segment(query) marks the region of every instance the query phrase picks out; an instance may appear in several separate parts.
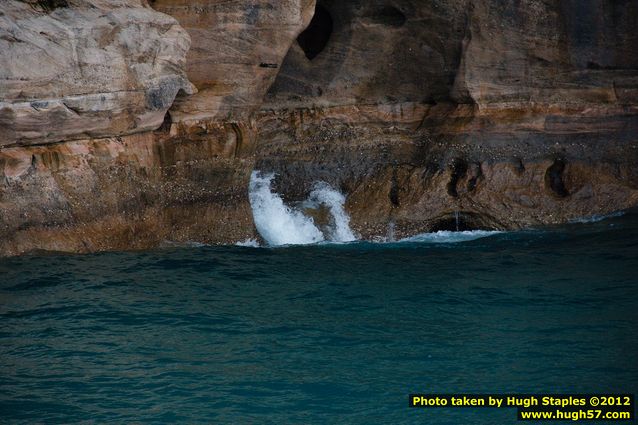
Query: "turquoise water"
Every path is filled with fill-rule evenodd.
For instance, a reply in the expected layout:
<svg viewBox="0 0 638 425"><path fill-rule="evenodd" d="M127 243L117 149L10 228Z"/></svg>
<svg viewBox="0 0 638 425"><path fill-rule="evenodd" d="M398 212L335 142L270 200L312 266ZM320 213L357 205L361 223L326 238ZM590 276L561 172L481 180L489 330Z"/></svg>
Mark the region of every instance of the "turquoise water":
<svg viewBox="0 0 638 425"><path fill-rule="evenodd" d="M487 392L638 392L638 278L638 216L627 215L597 222L532 231L498 234L459 243L432 243L431 238L393 244L361 243L280 248L220 247L177 248L147 252L86 255L36 255L0 260L0 423L270 423L515 424L516 410L420 410L408 408L408 393Z"/></svg>

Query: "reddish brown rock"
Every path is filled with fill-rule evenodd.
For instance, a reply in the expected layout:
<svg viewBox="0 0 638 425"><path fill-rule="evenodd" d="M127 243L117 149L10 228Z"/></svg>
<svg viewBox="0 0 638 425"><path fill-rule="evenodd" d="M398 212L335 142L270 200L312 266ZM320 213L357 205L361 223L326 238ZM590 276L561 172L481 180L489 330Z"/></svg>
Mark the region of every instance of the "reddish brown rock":
<svg viewBox="0 0 638 425"><path fill-rule="evenodd" d="M264 96L277 74L282 61L291 45L310 20L314 11L314 0L233 0L229 1L207 0L155 0L150 3L155 9L175 17L191 36L193 44L188 56L186 69L189 77L198 89L197 95L179 98L171 111L173 121L208 119L235 121L248 119L251 113L260 107Z"/></svg>
<svg viewBox="0 0 638 425"><path fill-rule="evenodd" d="M397 236L406 236L420 232L444 229L455 230L454 215L460 213L462 229L513 229L566 222L576 219L630 208L638 204L638 142L626 134L627 124L638 125L637 108L595 108L507 110L479 110L475 107L448 105L419 108L404 104L398 114L386 115L373 106L363 108L358 106L275 112L264 112L258 121L259 141L257 148L256 169L276 172L275 189L291 202L305 199L314 181L323 180L348 194L347 209L351 213L353 227L365 238L385 237L391 222ZM360 122L353 121L352 116L367 117Z"/></svg>
<svg viewBox="0 0 638 425"><path fill-rule="evenodd" d="M0 254L14 255L37 249L80 252L119 249L143 249L167 243L183 243L194 242L217 243L242 240L254 236L251 213L246 191L253 160L245 154L240 135L251 130L221 123L189 128L190 134L173 137L161 132L95 140L81 140L46 146L8 148L0 151Z"/></svg>
<svg viewBox="0 0 638 425"><path fill-rule="evenodd" d="M612 0L524 0L509 2L490 0L336 0L288 1L156 0L151 6L176 18L193 39L185 69L199 94L179 96L161 128L153 133L0 150L0 254L14 254L38 248L77 251L154 247L166 241L228 243L256 236L247 197L248 178L253 168L277 173L273 186L289 203L306 199L313 183L322 179L347 195L346 207L355 230L364 238L384 238L392 227L395 237L443 229L461 228L514 229L556 223L638 206L638 35L638 7L635 2ZM118 120L114 120L108 136L119 135Z"/></svg>
<svg viewBox="0 0 638 425"><path fill-rule="evenodd" d="M320 46L293 45L265 101L257 150L257 168L278 172L277 189L291 200L303 199L313 181L323 179L349 193L348 208L359 231L366 237L382 236L391 221L400 234L441 228L459 210L468 227L513 228L554 223L631 207L637 205L638 167L638 37L629 29L638 23L638 9L634 3L594 0L584 2L529 0L513 2L454 0L424 2L407 0L381 1L352 0L345 2L318 0L318 7L324 17L309 24L314 34L328 34ZM381 114L380 110L395 110L399 114Z"/></svg>

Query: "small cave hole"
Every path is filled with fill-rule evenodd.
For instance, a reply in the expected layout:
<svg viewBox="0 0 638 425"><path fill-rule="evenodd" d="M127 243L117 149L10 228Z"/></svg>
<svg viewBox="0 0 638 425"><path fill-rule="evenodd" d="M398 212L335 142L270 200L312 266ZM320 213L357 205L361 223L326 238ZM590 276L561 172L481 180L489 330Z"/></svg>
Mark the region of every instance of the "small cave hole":
<svg viewBox="0 0 638 425"><path fill-rule="evenodd" d="M386 6L381 9L372 16L373 21L378 24L394 27L401 27L405 24L406 20L406 16L398 9L394 7L390 6Z"/></svg>
<svg viewBox="0 0 638 425"><path fill-rule="evenodd" d="M459 211L453 214L446 215L437 219L435 223L431 227L429 231L431 232L446 231L462 231L485 230L487 226L483 226L481 219L473 213Z"/></svg>
<svg viewBox="0 0 638 425"><path fill-rule="evenodd" d="M297 41L300 46L309 60L312 60L324 50L329 40L333 30L333 20L328 10L324 7L318 4L315 9L315 13L308 27L298 36Z"/></svg>
<svg viewBox="0 0 638 425"><path fill-rule="evenodd" d="M459 196L457 186L460 180L466 177L468 170L468 163L464 160L459 158L455 158L450 165L450 179L447 185L447 191L449 195L455 198Z"/></svg>
<svg viewBox="0 0 638 425"><path fill-rule="evenodd" d="M468 180L467 187L467 191L470 192L474 191L476 189L480 176L474 176Z"/></svg>
<svg viewBox="0 0 638 425"><path fill-rule="evenodd" d="M550 167L546 171L545 178L546 186L550 188L554 194L561 198L569 196L569 193L566 188L564 182L563 178L563 174L565 170L566 164L563 159L556 159Z"/></svg>
<svg viewBox="0 0 638 425"><path fill-rule="evenodd" d="M470 177L467 183L467 191L472 192L476 189L478 185L483 178L483 174L480 162L479 163L472 164Z"/></svg>
<svg viewBox="0 0 638 425"><path fill-rule="evenodd" d="M172 119L169 111L168 110L165 114L164 119L159 129L159 131L168 132L166 133L170 132L171 125L172 123Z"/></svg>
<svg viewBox="0 0 638 425"><path fill-rule="evenodd" d="M389 199L393 207L399 207L400 205L399 194L400 188L398 182L396 169L394 169L393 172L389 194Z"/></svg>
<svg viewBox="0 0 638 425"><path fill-rule="evenodd" d="M518 175L522 175L526 170L525 166L522 159L517 157L516 157L512 159L512 164L514 172Z"/></svg>

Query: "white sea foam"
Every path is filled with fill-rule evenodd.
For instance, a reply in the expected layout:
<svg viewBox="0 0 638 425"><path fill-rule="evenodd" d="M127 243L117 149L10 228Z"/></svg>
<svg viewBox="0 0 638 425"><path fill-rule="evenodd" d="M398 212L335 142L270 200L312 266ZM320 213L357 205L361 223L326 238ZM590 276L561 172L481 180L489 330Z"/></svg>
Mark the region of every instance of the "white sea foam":
<svg viewBox="0 0 638 425"><path fill-rule="evenodd" d="M605 215L593 215L588 217L584 217L571 220L570 219L570 223L576 223L581 224L598 222L610 218L619 217L625 214L623 211L618 211L616 212Z"/></svg>
<svg viewBox="0 0 638 425"><path fill-rule="evenodd" d="M474 230L472 231L441 231L429 233L425 233L402 239L398 242L414 242L437 243L453 243L464 242L478 239L491 236L502 233L503 232L498 231Z"/></svg>
<svg viewBox="0 0 638 425"><path fill-rule="evenodd" d="M344 195L334 189L328 184L324 182L316 182L305 204L306 207L317 208L323 205L329 209L331 216L331 222L328 231L327 239L336 242L350 242L357 239L350 228L350 218L343 207L346 199Z"/></svg>
<svg viewBox="0 0 638 425"><path fill-rule="evenodd" d="M321 229L316 225L312 217L306 215L301 210L286 205L278 194L272 191L271 183L275 177L274 173L262 173L258 171L252 171L249 188L249 198L256 227L263 239L271 246L301 244L310 244L324 241L339 242L349 242L357 239L350 228L350 218L344 208L346 197L325 182L316 182L308 198L300 206L306 209L318 209L322 207L327 208L330 215L330 222Z"/></svg>
<svg viewBox="0 0 638 425"><path fill-rule="evenodd" d="M269 245L308 244L320 242L325 239L321 231L316 227L312 218L305 216L302 212L286 206L281 197L271 190L271 183L274 177L274 173L264 174L258 171L252 171L249 188L249 198L253 214L254 223L259 233Z"/></svg>
<svg viewBox="0 0 638 425"><path fill-rule="evenodd" d="M236 246L245 247L251 247L256 248L260 247L260 246L259 242L255 239L251 238L246 239L246 240L238 242L235 243Z"/></svg>

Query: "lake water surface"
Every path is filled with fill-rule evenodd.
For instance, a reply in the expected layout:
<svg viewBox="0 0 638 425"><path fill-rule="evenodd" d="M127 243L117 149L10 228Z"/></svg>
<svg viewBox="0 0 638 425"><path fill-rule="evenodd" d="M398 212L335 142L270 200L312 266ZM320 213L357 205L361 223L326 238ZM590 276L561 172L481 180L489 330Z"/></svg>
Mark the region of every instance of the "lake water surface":
<svg viewBox="0 0 638 425"><path fill-rule="evenodd" d="M351 243L272 248L230 247L191 247L142 252L83 255L36 255L0 260L0 418L2 423L153 423L312 424L335 423L516 424L516 410L452 409L426 410L408 408L408 393L638 392L638 217L630 214L601 221L539 230L483 235L473 240L455 235L425 236L396 244Z"/></svg>

